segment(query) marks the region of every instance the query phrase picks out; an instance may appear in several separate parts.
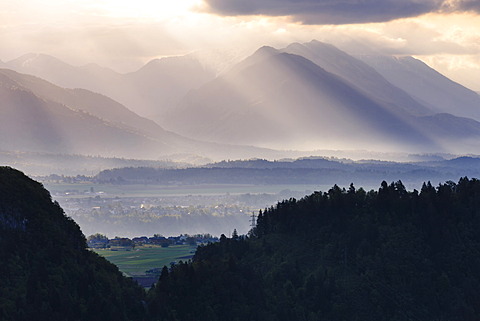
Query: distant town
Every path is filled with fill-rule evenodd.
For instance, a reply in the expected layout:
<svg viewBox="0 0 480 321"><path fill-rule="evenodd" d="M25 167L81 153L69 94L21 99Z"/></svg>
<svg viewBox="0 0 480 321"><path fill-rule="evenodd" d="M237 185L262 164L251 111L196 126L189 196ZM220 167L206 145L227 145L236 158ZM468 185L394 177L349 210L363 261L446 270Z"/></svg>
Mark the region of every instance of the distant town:
<svg viewBox="0 0 480 321"><path fill-rule="evenodd" d="M109 249L113 250L134 248L140 246L151 245L155 245L163 247L168 247L171 245L185 245L196 246L211 243L218 242L220 238L208 234L186 235L188 234L172 237L173 236L167 237L157 234L151 237L144 236L131 238L121 237L117 237L110 239L106 236L98 233L88 237L87 242L88 246L93 249ZM235 229L234 233L236 233Z"/></svg>

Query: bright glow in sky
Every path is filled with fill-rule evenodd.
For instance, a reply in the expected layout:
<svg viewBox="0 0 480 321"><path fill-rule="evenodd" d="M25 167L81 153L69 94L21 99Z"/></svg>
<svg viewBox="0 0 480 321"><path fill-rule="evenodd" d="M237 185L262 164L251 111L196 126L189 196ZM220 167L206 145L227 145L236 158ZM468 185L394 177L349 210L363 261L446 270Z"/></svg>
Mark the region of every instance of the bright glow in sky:
<svg viewBox="0 0 480 321"><path fill-rule="evenodd" d="M178 16L187 16L191 14L192 10L200 6L203 2L196 0L177 0L173 1L157 0L139 0L135 1L127 0L88 0L86 1L69 1L72 3L77 3L85 8L89 8L96 11L102 15L119 18L133 18L144 19L148 18L155 19L166 19Z"/></svg>
<svg viewBox="0 0 480 321"><path fill-rule="evenodd" d="M480 15L474 11L477 5L466 0L456 1L469 10L451 12L444 9L418 15L409 12L395 20L379 22L379 16L390 14L381 12L372 17L362 17L362 22L372 18L371 22L330 25L321 25L321 15L313 19L309 16L305 18L318 23L307 25L299 23L293 7L285 7L284 11L275 11L267 6L277 1L281 4L283 0L257 0L266 6L262 15L226 15L222 12L237 10L235 14L242 10L240 0L207 0L211 5L226 6L212 11L203 0L49 0L24 0L20 1L0 0L0 60L7 61L30 52L50 54L74 65L79 65L94 62L121 71L130 71L138 68L152 58L184 54L199 50L225 50L234 55L244 56L249 54L262 45L281 47L295 41L306 42L315 39L331 43L349 52L375 49L381 53L404 55L414 55L456 80L480 92ZM354 17L355 12L340 14L332 8L339 17ZM361 1L372 7L383 0ZM288 16L288 10L292 10L292 15Z"/></svg>

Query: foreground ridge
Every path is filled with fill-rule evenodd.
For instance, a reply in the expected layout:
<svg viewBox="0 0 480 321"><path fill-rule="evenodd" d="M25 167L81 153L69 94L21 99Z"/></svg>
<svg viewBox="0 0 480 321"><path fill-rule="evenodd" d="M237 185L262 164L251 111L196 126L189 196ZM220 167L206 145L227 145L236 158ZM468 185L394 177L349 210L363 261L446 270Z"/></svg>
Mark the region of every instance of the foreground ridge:
<svg viewBox="0 0 480 321"><path fill-rule="evenodd" d="M300 200L289 199L259 213L256 227L246 236L221 237L220 242L200 247L191 262L177 264L170 269L164 268L157 285L149 294L150 311L161 320L227 320L407 320L475 320L480 311L480 259L480 238L477 232L480 227L480 180L463 178L456 183L450 181L435 187L425 182L420 191L407 191L400 180L389 185L383 181L378 191L357 190L352 184L348 190L335 186L326 193L317 192Z"/></svg>
<svg viewBox="0 0 480 321"><path fill-rule="evenodd" d="M142 300L144 295L143 290L131 280L124 277L115 266L86 248L86 241L77 224L65 215L58 203L52 201L49 193L43 187L20 172L8 167L0 167L0 262L0 320L143 320L145 316Z"/></svg>

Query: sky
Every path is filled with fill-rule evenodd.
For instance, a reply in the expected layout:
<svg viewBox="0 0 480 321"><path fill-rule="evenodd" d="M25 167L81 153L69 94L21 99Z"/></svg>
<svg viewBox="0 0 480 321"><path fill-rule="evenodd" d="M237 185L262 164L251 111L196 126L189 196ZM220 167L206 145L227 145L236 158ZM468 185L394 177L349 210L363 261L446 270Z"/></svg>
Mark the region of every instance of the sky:
<svg viewBox="0 0 480 321"><path fill-rule="evenodd" d="M253 53L259 46L268 45L281 48L293 42L307 42L313 39L331 43L348 52L361 54L368 53L402 55L411 55L422 60L447 76L476 91L480 91L480 0L168 0L0 0L0 60L5 62L30 52L49 54L74 65L96 63L121 72L134 71L153 58L188 54L196 51L217 53L223 57L241 57Z"/></svg>

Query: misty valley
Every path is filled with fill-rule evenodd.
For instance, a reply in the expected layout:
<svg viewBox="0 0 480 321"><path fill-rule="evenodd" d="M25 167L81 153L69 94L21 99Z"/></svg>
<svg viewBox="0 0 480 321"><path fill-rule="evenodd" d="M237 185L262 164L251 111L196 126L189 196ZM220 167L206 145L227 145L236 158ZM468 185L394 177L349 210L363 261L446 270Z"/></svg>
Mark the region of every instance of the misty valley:
<svg viewBox="0 0 480 321"><path fill-rule="evenodd" d="M480 313L480 109L480 95L435 70L415 56L381 54L372 48L350 53L328 43L315 40L305 43L294 42L282 47L262 46L241 58L212 61L198 52L150 60L136 71L122 73L94 64L77 67L50 55L30 53L0 64L0 291L0 320L134 320L138 321L241 320L477 320Z"/></svg>
<svg viewBox="0 0 480 321"><path fill-rule="evenodd" d="M68 215L78 222L86 236L96 233L101 233L113 238L115 236L130 237L159 234L170 236L185 234L202 234L207 233L215 235L230 234L235 228L242 234L246 234L250 228L250 215L285 198L296 197L302 197L306 192L296 192L285 190L278 193L268 193L252 194L248 193L238 194L233 191L241 189L237 186L203 186L168 189L168 187L151 186L149 190L142 186L146 194L139 193L135 196L125 196L121 195L132 191L132 187L124 186L116 189L122 192L115 194L109 194L108 187L97 193L83 192L70 188L81 188L85 186L69 186L68 192L63 195L54 192L53 196L62 206ZM255 190L259 188L254 186L244 186L240 188L246 190L250 187ZM229 190L233 192L224 192Z"/></svg>
<svg viewBox="0 0 480 321"><path fill-rule="evenodd" d="M250 216L283 200L293 198L299 199L315 191L326 190L336 184L345 188L352 184L368 190L377 188L378 182L384 179L388 181L400 180L410 189L418 189L423 182L430 181L434 184L454 180L462 175L477 178L480 174L480 158L467 157L429 161L403 163L372 161L357 162L346 159L327 159L320 157L275 161L258 160L221 162L183 168L168 168L130 167L105 170L93 176L78 175L74 176L52 175L35 177L51 192L53 198L58 201L67 214L77 222L86 236L97 233L109 236L131 237L158 234L169 236L185 234L197 234L230 235L235 228L241 234L247 234L251 226Z"/></svg>

